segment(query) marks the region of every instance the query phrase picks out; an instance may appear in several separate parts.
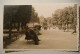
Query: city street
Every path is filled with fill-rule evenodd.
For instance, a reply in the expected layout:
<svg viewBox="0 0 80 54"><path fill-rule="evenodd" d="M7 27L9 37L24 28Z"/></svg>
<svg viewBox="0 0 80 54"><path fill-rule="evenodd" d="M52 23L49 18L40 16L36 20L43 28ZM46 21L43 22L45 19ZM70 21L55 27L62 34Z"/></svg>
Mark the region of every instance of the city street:
<svg viewBox="0 0 80 54"><path fill-rule="evenodd" d="M55 49L53 50L59 49L57 50L62 49L66 49L64 50L69 49L69 50L73 49L73 50L77 49L77 34L72 34L72 32L64 32L63 30L59 30L57 27L56 29L50 28L52 29L49 29L45 30L43 29L39 32L43 35L40 35L38 36L40 40L39 43L39 45L34 45L34 43L31 39L30 41L25 40L25 35L21 35L23 36L14 42L7 46L7 49Z"/></svg>

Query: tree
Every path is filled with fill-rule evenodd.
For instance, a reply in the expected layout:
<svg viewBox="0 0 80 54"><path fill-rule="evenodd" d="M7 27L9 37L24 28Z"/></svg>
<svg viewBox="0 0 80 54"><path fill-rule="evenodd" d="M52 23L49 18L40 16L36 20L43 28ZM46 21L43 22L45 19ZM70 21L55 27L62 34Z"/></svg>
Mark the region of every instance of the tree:
<svg viewBox="0 0 80 54"><path fill-rule="evenodd" d="M21 6L20 5L16 14L15 18L17 18L18 27L18 31L21 23L22 30L24 26L25 27L27 23L29 23L31 19L31 11L32 13L31 9L32 11L32 6L31 5L25 6L27 5L22 6L24 5Z"/></svg>
<svg viewBox="0 0 80 54"><path fill-rule="evenodd" d="M27 22L28 24L31 18L31 14L32 6L30 5L5 5L4 8L4 29L9 29L9 37L11 40L11 32L13 28L14 27L12 26L17 24L17 29L19 32L20 24L21 23L22 23L24 27L25 26Z"/></svg>
<svg viewBox="0 0 80 54"><path fill-rule="evenodd" d="M73 6L66 7L63 9L57 9L53 15L54 16L52 16L55 21L57 21L56 24L60 26L65 26L67 30L68 28L69 30L69 26L67 25L71 25L72 29L74 29L74 32L76 32L77 20L77 5L76 4Z"/></svg>
<svg viewBox="0 0 80 54"><path fill-rule="evenodd" d="M39 23L39 17L37 12L34 11L36 10L32 7L31 19L30 22L33 23L33 27L34 25L34 23Z"/></svg>
<svg viewBox="0 0 80 54"><path fill-rule="evenodd" d="M72 24L74 31L73 33L76 33L76 29L77 23L77 4L75 4L73 8L73 24Z"/></svg>

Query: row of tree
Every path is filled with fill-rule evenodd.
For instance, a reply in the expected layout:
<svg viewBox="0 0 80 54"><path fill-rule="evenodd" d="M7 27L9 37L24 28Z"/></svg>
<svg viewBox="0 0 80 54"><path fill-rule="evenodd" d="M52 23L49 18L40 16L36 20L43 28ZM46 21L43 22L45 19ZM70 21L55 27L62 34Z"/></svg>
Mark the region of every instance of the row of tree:
<svg viewBox="0 0 80 54"><path fill-rule="evenodd" d="M36 13L35 10L32 6L33 5L5 5L4 8L4 29L8 29L12 28L10 29L15 28L13 29L17 28L18 32L21 26L22 30L26 25L27 23L32 22L39 22L39 19L37 11Z"/></svg>
<svg viewBox="0 0 80 54"><path fill-rule="evenodd" d="M77 20L77 5L76 4L73 6L66 7L63 9L57 9L53 15L52 16L53 20L53 24L58 25L61 30L62 28L65 29L74 29L74 32L76 32ZM70 27L69 28L69 26L70 26Z"/></svg>
<svg viewBox="0 0 80 54"><path fill-rule="evenodd" d="M35 12L33 7L31 6L33 5L5 5L4 8L4 21L3 26L5 31L5 29L9 30L9 37L11 40L11 36L12 32L11 34L12 30L13 29L17 29L17 31L20 31L20 27L22 31L24 28L25 30L26 25L31 22L39 22L38 14Z"/></svg>

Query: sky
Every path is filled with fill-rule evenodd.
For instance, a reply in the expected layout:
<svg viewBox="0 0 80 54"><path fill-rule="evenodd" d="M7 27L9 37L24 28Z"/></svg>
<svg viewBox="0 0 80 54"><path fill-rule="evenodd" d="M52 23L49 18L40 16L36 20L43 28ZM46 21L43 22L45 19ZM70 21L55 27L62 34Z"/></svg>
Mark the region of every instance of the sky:
<svg viewBox="0 0 80 54"><path fill-rule="evenodd" d="M44 15L44 17L50 17L52 12L54 13L54 10L58 9L62 7L62 8L69 5L70 4L64 5L64 4L63 5L60 5L61 4L55 5L54 3L80 3L80 0L17 0L17 1L15 0L13 1L13 0L2 0L2 2L4 5L28 5L28 4L36 4L36 5L34 5L36 12L38 12L39 16L41 16ZM46 4L43 3L47 3L47 7ZM48 3L50 3L49 5ZM46 14L44 14L45 12ZM53 5L52 5L53 2ZM44 7L46 7L44 8ZM36 4L37 3L37 4ZM50 4L51 4L51 5Z"/></svg>
<svg viewBox="0 0 80 54"><path fill-rule="evenodd" d="M39 4L35 4L31 5L33 6L35 10L38 14L39 17L42 16L46 17L44 18L51 17L53 15L51 14L55 12L55 10L59 9L63 9L64 7L73 6L75 4L69 3L70 4L66 3L54 3L56 4L52 3L39 3L41 4L37 3Z"/></svg>

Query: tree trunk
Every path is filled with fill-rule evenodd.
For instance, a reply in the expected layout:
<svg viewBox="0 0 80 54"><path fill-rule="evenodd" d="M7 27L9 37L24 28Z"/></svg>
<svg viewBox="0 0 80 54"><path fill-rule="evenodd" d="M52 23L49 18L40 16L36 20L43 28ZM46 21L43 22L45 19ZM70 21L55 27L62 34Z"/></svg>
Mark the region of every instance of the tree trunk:
<svg viewBox="0 0 80 54"><path fill-rule="evenodd" d="M74 33L76 33L76 25L74 28Z"/></svg>
<svg viewBox="0 0 80 54"><path fill-rule="evenodd" d="M68 28L68 22L67 25L67 33L69 31Z"/></svg>
<svg viewBox="0 0 80 54"><path fill-rule="evenodd" d="M20 23L18 23L18 26L17 31L21 30L20 29Z"/></svg>
<svg viewBox="0 0 80 54"><path fill-rule="evenodd" d="M10 22L9 34L9 38L11 41L11 37L12 27L12 22Z"/></svg>

